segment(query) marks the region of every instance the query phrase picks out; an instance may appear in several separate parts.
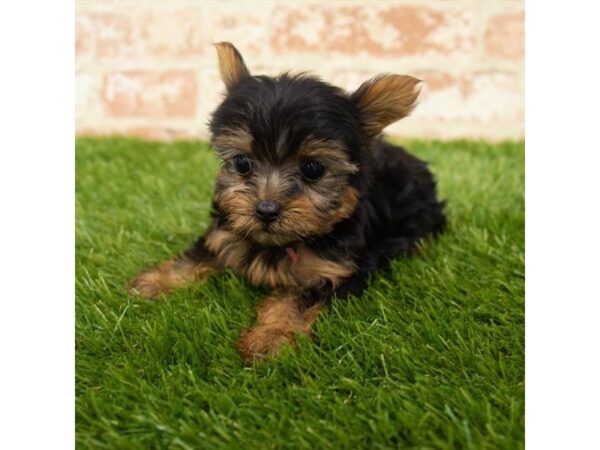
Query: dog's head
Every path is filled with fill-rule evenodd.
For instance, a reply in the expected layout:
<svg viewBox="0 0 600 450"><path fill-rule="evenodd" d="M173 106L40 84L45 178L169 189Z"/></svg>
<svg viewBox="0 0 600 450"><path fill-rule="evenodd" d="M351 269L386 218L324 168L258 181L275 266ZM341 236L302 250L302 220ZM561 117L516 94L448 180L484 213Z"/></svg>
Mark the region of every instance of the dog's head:
<svg viewBox="0 0 600 450"><path fill-rule="evenodd" d="M211 142L224 164L216 181L215 205L231 230L263 246L284 246L296 241L330 232L334 225L353 214L359 199L361 182L370 157L368 153L371 143L386 126L408 115L414 107L420 91L420 81L410 76L398 75L381 75L362 84L355 93L349 94L314 77L303 74L295 75L284 74L277 77L252 76L238 51L229 43L216 44L221 76L227 88L227 96L211 117Z"/></svg>

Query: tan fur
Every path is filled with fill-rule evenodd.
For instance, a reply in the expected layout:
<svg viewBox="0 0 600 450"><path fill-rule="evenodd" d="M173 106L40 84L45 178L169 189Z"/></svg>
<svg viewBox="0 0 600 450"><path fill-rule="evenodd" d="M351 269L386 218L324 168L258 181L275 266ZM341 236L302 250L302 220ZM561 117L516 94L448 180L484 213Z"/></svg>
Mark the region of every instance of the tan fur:
<svg viewBox="0 0 600 450"><path fill-rule="evenodd" d="M316 211L315 204L321 200L319 194L309 191L307 196L303 196L293 200L286 205L284 215L281 221L288 220L300 235L322 234L330 232L335 224L351 215L354 211L359 200L359 194L354 187L348 187L345 192L339 208L329 216L324 218Z"/></svg>
<svg viewBox="0 0 600 450"><path fill-rule="evenodd" d="M353 263L347 263L343 264L321 258L313 252L305 247L300 247L298 254L298 261L292 264L294 275L297 280L303 280L308 285L314 284L321 280L327 280L335 287L339 285L342 279L349 277L355 270Z"/></svg>
<svg viewBox="0 0 600 450"><path fill-rule="evenodd" d="M312 158L316 159L323 164L336 175L350 174L355 173L359 170L357 165L350 162L347 155L346 150L343 144L311 137L305 140L300 147L299 152L300 158Z"/></svg>
<svg viewBox="0 0 600 450"><path fill-rule="evenodd" d="M215 254L215 261L198 263L187 259L174 259L140 273L130 284L130 293L148 298L154 298L196 281L204 280L211 274L221 268L233 269L245 275L252 283L272 287L302 288L327 280L334 286L338 286L343 279L352 275L355 269L354 263L349 262L341 263L321 258L311 250L301 244L295 251L298 257L295 261L284 255L275 266L267 264L260 254L248 263L246 257L249 247L245 240L233 232L222 230L215 230L206 235L206 247Z"/></svg>
<svg viewBox="0 0 600 450"><path fill-rule="evenodd" d="M228 215L230 228L237 234L250 237L257 242L266 246L283 246L303 236L328 233L336 223L350 216L353 212L359 200L359 194L354 187L348 187L344 193L340 205L337 210L325 214L317 210L317 206L323 207L329 201L314 190L309 190L304 195L283 204L283 212L280 220L272 224L270 233L261 232L263 225L255 218L255 212L257 199L255 194L248 192L246 187L241 184L235 184L215 194L215 201ZM265 198L279 198L275 195L267 196L274 188L267 186L274 183L278 175L274 174L259 187ZM226 177L223 171L218 177Z"/></svg>
<svg viewBox="0 0 600 450"><path fill-rule="evenodd" d="M359 201L359 194L357 190L353 188L348 188L342 200L340 208L336 212L332 221L332 225L350 216L355 210Z"/></svg>
<svg viewBox="0 0 600 450"><path fill-rule="evenodd" d="M243 332L238 341L238 348L246 360L250 361L255 358L259 358L275 354L279 351L283 344L294 345L294 335L299 334L310 335L312 325L315 321L322 305L318 304L304 311L300 311L297 300L293 295L280 297L276 295L266 299L257 306L257 322L254 327Z"/></svg>
<svg viewBox="0 0 600 450"><path fill-rule="evenodd" d="M219 63L220 75L228 90L235 86L243 77L251 75L250 74L240 54L234 46L229 42L221 42L214 45L217 51Z"/></svg>
<svg viewBox="0 0 600 450"><path fill-rule="evenodd" d="M224 230L216 230L209 233L206 237L206 246L211 252L215 254L215 258L220 267L225 267L239 270L243 263L246 254L248 250L248 245L245 241L235 234Z"/></svg>
<svg viewBox="0 0 600 450"><path fill-rule="evenodd" d="M170 292L176 288L182 287L193 282L205 279L215 271L216 267L206 262L201 263L197 263L186 258L169 260L159 266L148 269L137 275L130 285L130 293L134 295L139 295L151 299L157 298L160 294L164 294Z"/></svg>
<svg viewBox="0 0 600 450"><path fill-rule="evenodd" d="M309 191L307 195L304 195L294 199L285 205L284 213L282 214L281 221L282 226L288 226L294 229L301 235L310 235L321 232L327 232L327 227L324 228L323 219L316 209L314 203L320 200L317 198L311 199L308 195L316 196L318 195Z"/></svg>
<svg viewBox="0 0 600 450"><path fill-rule="evenodd" d="M373 136L379 134L388 125L401 119L410 114L415 107L422 87L422 82L412 76L387 74L378 76L362 84L353 96L356 100L359 107L364 116L365 126L368 132Z"/></svg>
<svg viewBox="0 0 600 450"><path fill-rule="evenodd" d="M215 194L215 201L223 211L227 213L231 230L241 236L247 236L256 231L261 225L255 216L256 204L256 197L246 189L243 185L238 183ZM228 176L222 173L218 176Z"/></svg>
<svg viewBox="0 0 600 450"><path fill-rule="evenodd" d="M235 186L216 194L216 200L223 210L229 214L231 223L236 226L235 222L238 216L249 217L253 217L255 209L255 197L246 192L243 188L239 188ZM246 230L240 228L238 231L242 232Z"/></svg>
<svg viewBox="0 0 600 450"><path fill-rule="evenodd" d="M252 261L247 262L246 255L249 247L242 238L234 233L222 230L217 230L208 234L206 240L207 248L216 255L216 260L220 266L230 268L246 276L252 283L272 287L285 287L296 288L310 286L326 280L336 287L345 278L349 277L356 270L352 262L340 263L324 259L315 254L312 250L300 245L296 251L298 257L296 262L284 255L275 266L266 264L259 253Z"/></svg>
<svg viewBox="0 0 600 450"><path fill-rule="evenodd" d="M226 132L221 133L213 138L211 142L212 146L217 150L221 159L225 160L230 159L242 153L251 156L252 154L252 145L253 139L250 131L243 127L231 129Z"/></svg>

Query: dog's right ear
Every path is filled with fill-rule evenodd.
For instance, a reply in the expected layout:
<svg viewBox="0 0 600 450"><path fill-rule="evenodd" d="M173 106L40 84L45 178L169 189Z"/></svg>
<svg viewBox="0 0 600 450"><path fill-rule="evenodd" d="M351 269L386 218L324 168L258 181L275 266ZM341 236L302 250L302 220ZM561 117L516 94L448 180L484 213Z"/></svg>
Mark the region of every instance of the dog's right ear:
<svg viewBox="0 0 600 450"><path fill-rule="evenodd" d="M222 42L214 44L217 51L219 63L220 75L228 90L230 90L240 82L245 77L250 76L250 74L239 51L229 42Z"/></svg>
<svg viewBox="0 0 600 450"><path fill-rule="evenodd" d="M365 82L349 97L357 105L363 116L365 128L369 135L375 136L382 132L385 127L409 115L415 107L423 84L421 80L407 75L382 74Z"/></svg>

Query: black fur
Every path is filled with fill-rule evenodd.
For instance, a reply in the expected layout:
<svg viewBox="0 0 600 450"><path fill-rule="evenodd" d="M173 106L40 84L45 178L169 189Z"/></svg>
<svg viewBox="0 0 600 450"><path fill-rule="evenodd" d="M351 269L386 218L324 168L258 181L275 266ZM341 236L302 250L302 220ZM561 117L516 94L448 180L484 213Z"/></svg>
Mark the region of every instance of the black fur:
<svg viewBox="0 0 600 450"><path fill-rule="evenodd" d="M223 102L214 113L210 125L211 134L214 136L235 126L244 125L249 126L254 139L253 150L260 158L276 163L282 161L296 150L309 135L319 138L344 142L347 146L355 160L359 162L360 150L364 144L364 137L360 130L360 114L349 98L339 89L310 76L301 74L295 76L284 74L274 78L263 76L246 77L231 90Z"/></svg>
<svg viewBox="0 0 600 450"><path fill-rule="evenodd" d="M360 171L350 177L349 183L360 192L360 201L353 215L338 223L330 233L302 241L324 258L338 261L352 257L358 268L357 272L336 290L321 285L316 293L308 293L303 297L307 305L335 294L339 297L360 293L365 287L368 274L384 265L390 258L409 254L421 238L441 232L445 226L444 203L437 200L435 182L425 163L400 148L387 143L380 138L370 138L363 129L360 112L350 97L339 89L310 76L285 74L275 78L261 76L247 77L231 90L213 116L210 127L213 136L239 126L248 127L253 137L253 151L258 157L276 165L293 154L307 137L311 136L330 141L343 142L351 162L358 164ZM257 247L247 255L250 259L260 252L275 263L279 257L286 257L283 249ZM223 225L226 221L217 207L215 217L215 227Z"/></svg>
<svg viewBox="0 0 600 450"><path fill-rule="evenodd" d="M255 140L253 150L263 159L277 163L294 153L305 139L310 136L327 140L343 142L348 150L351 162L358 163L362 170L361 175L352 177L352 184L364 191L371 178L369 168L373 163L373 157L363 150L369 145L368 138L362 129L360 113L350 98L340 89L307 74L291 75L286 73L274 78L264 76L246 77L232 90L214 113L210 125L211 134L215 136L233 127L241 125L248 125Z"/></svg>
<svg viewBox="0 0 600 450"><path fill-rule="evenodd" d="M438 201L436 194L436 185L432 175L424 162L406 152L403 148L394 146L380 139L374 143L372 150L374 163L370 177L375 182L370 182L353 216L339 223L331 233L313 240L310 245L322 254L336 260L353 254L358 266L358 271L334 292L339 298L349 295L358 295L365 289L368 274L386 265L390 258L409 255L414 249L419 240L429 235L434 236L442 232L446 224L444 212L444 202Z"/></svg>
<svg viewBox="0 0 600 450"><path fill-rule="evenodd" d="M332 298L359 294L366 288L370 273L385 266L390 258L409 255L416 247L420 239L440 233L445 227L444 203L437 200L435 182L426 164L404 150L383 141L380 134L386 126L408 115L416 105L420 81L411 76L384 74L367 81L351 95L312 76L283 74L277 77L251 76L238 51L229 43L218 43L220 73L227 88L226 98L214 113L210 122L211 142L223 164L216 180L211 227L187 252L158 266L141 272L131 283L131 293L152 298L225 269L233 269L256 284L264 284L276 290L258 306L257 325L241 334L237 347L247 360L273 353L284 343L291 343L296 333L308 334L321 306ZM258 209L268 201L273 214L268 218Z"/></svg>

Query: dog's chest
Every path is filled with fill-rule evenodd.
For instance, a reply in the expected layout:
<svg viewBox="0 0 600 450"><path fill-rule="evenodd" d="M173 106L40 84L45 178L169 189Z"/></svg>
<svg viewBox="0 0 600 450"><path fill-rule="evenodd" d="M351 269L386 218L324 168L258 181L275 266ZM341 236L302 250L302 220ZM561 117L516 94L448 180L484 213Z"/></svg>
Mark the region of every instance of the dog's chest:
<svg viewBox="0 0 600 450"><path fill-rule="evenodd" d="M294 248L264 249L257 249L253 246L238 236L230 232L221 230L214 230L206 239L207 246L216 256L221 265L242 274L254 284L275 287L304 287L314 285L324 281L329 281L335 286L354 272L354 266L352 262L342 263L325 259L306 247L301 245Z"/></svg>

